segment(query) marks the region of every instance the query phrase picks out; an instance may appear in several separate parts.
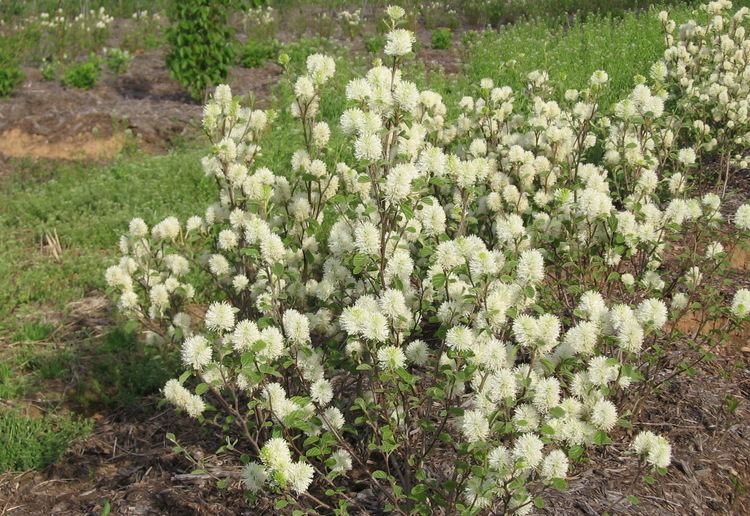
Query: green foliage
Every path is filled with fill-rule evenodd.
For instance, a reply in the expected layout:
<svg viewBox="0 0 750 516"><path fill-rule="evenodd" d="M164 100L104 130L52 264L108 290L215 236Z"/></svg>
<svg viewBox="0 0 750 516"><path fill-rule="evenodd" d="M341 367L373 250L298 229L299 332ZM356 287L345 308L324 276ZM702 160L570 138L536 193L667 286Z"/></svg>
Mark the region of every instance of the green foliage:
<svg viewBox="0 0 750 516"><path fill-rule="evenodd" d="M66 68L63 75L62 81L65 86L83 89L91 89L98 83L100 76L100 60L94 56L90 56L87 60L73 63Z"/></svg>
<svg viewBox="0 0 750 516"><path fill-rule="evenodd" d="M175 356L164 357L154 348L144 344L132 327L119 327L114 329L102 339L87 344L85 349L80 350L82 355L87 355L92 351L92 358L82 367L76 369L85 371L84 377L79 380L73 395L77 405L87 411L110 407L134 407L143 397L158 392L169 378L178 372L178 362ZM80 360L80 357L72 356L68 360Z"/></svg>
<svg viewBox="0 0 750 516"><path fill-rule="evenodd" d="M13 340L16 342L36 342L45 340L53 332L54 328L52 325L45 323L29 323L22 326L16 333Z"/></svg>
<svg viewBox="0 0 750 516"><path fill-rule="evenodd" d="M433 30L431 36L431 44L433 49L447 49L451 47L452 43L452 32L450 28L444 27Z"/></svg>
<svg viewBox="0 0 750 516"><path fill-rule="evenodd" d="M549 23L562 24L567 24L572 17L584 18L590 15L609 16L621 16L629 12L646 10L656 3L651 0L536 0L532 1L522 0L469 0L456 3L456 7L468 17L470 22L476 22L481 21L488 22L494 26L511 24L526 20L544 20ZM664 6L684 4L696 4L705 2L698 0L691 1L679 0L662 0L659 4ZM733 2L738 7L742 2Z"/></svg>
<svg viewBox="0 0 750 516"><path fill-rule="evenodd" d="M52 81L56 79L57 75L57 66L52 62L48 61L44 61L40 67L40 71L43 80L48 81Z"/></svg>
<svg viewBox="0 0 750 516"><path fill-rule="evenodd" d="M11 410L0 413L0 433L3 437L3 445L0 449L0 471L40 469L56 461L73 441L89 434L93 426L90 421L78 420L61 416L47 416L36 418L26 416L16 411Z"/></svg>
<svg viewBox="0 0 750 516"><path fill-rule="evenodd" d="M654 11L646 13L629 13L621 18L603 17L594 17L576 22L565 30L560 30L546 21L541 20L515 25L498 32L484 32L472 46L467 66L467 78L473 83L485 77L493 79L497 84L510 86L517 90L525 88L526 74L534 70L546 70L556 85L558 98L562 98L566 89L585 87L590 76L597 69L606 70L611 80L603 103L607 105L622 97L634 85L633 77L638 74L647 75L651 64L658 59L663 51L663 35Z"/></svg>
<svg viewBox="0 0 750 516"><path fill-rule="evenodd" d="M117 48L107 48L104 53L104 60L107 67L112 73L119 75L125 73L128 69L134 58L132 54L126 50L124 50Z"/></svg>
<svg viewBox="0 0 750 516"><path fill-rule="evenodd" d="M380 34L364 38L364 45L367 51L371 53L377 54L383 51L386 42L384 36Z"/></svg>
<svg viewBox="0 0 750 516"><path fill-rule="evenodd" d="M175 79L179 81L193 99L198 100L203 99L208 89L224 81L234 60L234 46L232 42L233 32L227 22L231 0L186 0L173 3L169 13L171 24L166 33L166 37L170 47L167 57L167 65Z"/></svg>
<svg viewBox="0 0 750 516"><path fill-rule="evenodd" d="M329 52L332 48L331 41L324 38L312 37L310 38L302 38L296 41L284 45L281 50L289 56L292 66L304 66L306 60L309 55L322 52Z"/></svg>
<svg viewBox="0 0 750 516"><path fill-rule="evenodd" d="M41 304L59 309L94 290L103 288L103 278L100 269L102 260L110 259L109 251L102 252L116 243L119 229L140 211L154 217L165 216L173 204L183 207L181 218L195 213L191 203L208 200L211 183L204 179L196 160L200 150L99 165L81 163L50 164L43 162L15 162L16 173L0 178L0 282L0 321L8 323L14 332L19 332L20 327L17 309L26 312ZM53 261L38 248L39 235L48 227L55 227L62 242L74 252L63 252L59 261Z"/></svg>
<svg viewBox="0 0 750 516"><path fill-rule="evenodd" d="M241 46L239 54L239 62L243 67L250 68L260 67L270 60L274 60L279 52L280 45L278 41L270 39L262 40L248 39L247 43Z"/></svg>
<svg viewBox="0 0 750 516"><path fill-rule="evenodd" d="M20 396L26 391L27 383L25 377L17 375L11 364L6 361L0 361L0 400L4 400L16 398Z"/></svg>
<svg viewBox="0 0 750 516"><path fill-rule="evenodd" d="M12 63L0 64L0 97L4 97L9 96L18 84L20 83L23 78L23 74L18 66Z"/></svg>

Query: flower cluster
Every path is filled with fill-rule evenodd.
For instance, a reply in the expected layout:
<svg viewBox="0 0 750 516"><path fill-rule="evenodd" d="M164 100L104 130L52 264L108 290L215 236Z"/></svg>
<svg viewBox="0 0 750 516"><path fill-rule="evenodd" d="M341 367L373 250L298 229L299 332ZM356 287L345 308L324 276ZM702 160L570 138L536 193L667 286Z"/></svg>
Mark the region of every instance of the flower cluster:
<svg viewBox="0 0 750 516"><path fill-rule="evenodd" d="M317 54L308 57L305 73L294 82L290 111L300 124L303 146L291 154L289 170L271 170L263 163L262 136L274 123L274 113L244 108L226 86L219 86L204 109L203 126L213 148L201 163L220 191L217 202L184 223L170 217L150 228L135 218L120 245L124 258L106 271L107 284L119 292L119 306L164 341L177 344L187 373L165 386L166 398L201 421L213 412L231 417L240 450L255 457L244 467L243 482L251 493L307 493L319 486L353 508L362 503L338 489L336 478L354 468L375 492L385 492L390 510L425 512L438 503L449 512L487 509L526 514L536 494L549 486L562 487L574 461L590 448L620 437L618 428L637 425L637 401L657 388L671 357L662 350L684 345L676 323L692 310L697 299L713 305L726 329L748 321L750 294L742 289L728 302L710 282L739 239L749 235L750 206L741 206L735 215L733 237L718 243L715 234L723 223L720 197L711 192L691 196L696 165L706 152L705 132L679 122L666 82L680 66L665 57L651 84L643 81L615 106L599 105L609 75L597 70L583 90L570 90L557 102L545 71L531 72L524 92L483 80L459 102L459 114L451 119L440 93L421 89L403 76L401 62L411 51L415 35L400 27L405 10L390 6L385 60L346 86L347 107L338 120L322 120L319 103L336 68L333 58ZM637 437L631 449L657 469L670 465L671 449L665 438L646 432ZM204 278L206 312L197 320L184 306L196 297L195 276ZM674 266L666 264L675 240L689 238L695 251ZM694 336L691 344L709 349L717 343L712 334ZM348 143L350 153L331 148L333 131ZM438 469L430 461L438 453L451 456L451 464ZM709 55L725 40L719 37L704 40ZM723 25L735 35L743 18ZM690 66L716 66L714 57ZM285 498L303 507L305 498ZM199 382L191 393L190 376Z"/></svg>

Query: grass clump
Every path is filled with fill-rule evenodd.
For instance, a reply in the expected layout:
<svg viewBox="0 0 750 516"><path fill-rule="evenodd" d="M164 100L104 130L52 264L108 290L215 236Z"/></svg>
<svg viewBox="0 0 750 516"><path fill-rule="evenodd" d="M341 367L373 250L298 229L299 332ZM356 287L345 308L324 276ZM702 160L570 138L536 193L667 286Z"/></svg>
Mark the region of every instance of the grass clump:
<svg viewBox="0 0 750 516"><path fill-rule="evenodd" d="M74 441L90 434L93 425L91 421L74 419L66 416L57 416L49 415L41 417L30 417L14 410L0 412L0 433L3 437L3 445L0 449L0 471L17 470L41 469L55 462Z"/></svg>
<svg viewBox="0 0 750 516"><path fill-rule="evenodd" d="M446 27L433 30L431 34L431 45L433 49L447 49L451 47L452 43L452 37L453 35L451 29Z"/></svg>

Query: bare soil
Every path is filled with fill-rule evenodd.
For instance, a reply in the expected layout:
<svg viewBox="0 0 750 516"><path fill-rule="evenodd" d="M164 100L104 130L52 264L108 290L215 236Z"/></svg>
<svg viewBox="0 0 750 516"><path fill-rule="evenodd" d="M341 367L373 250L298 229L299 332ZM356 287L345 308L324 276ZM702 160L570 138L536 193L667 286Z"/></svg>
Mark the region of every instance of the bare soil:
<svg viewBox="0 0 750 516"><path fill-rule="evenodd" d="M177 82L171 78L165 66L163 50L149 50L136 56L128 72L117 77L105 72L102 79L91 91L65 87L57 81L44 81L36 68L25 68L26 79L9 99L0 101L0 154L10 157L23 157L57 159L104 159L116 155L126 143L128 138L134 138L140 149L150 152L162 151L177 139L196 131L202 107L188 97ZM254 69L235 68L231 70L228 82L238 94L254 93L258 105L268 104L272 88L281 72L280 67L270 63L263 67Z"/></svg>

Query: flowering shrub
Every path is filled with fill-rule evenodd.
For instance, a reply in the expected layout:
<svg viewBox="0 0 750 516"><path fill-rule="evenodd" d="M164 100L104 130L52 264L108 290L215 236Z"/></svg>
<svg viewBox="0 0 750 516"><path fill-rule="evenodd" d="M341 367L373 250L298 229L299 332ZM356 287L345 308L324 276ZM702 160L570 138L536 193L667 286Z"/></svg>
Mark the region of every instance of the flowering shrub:
<svg viewBox="0 0 750 516"><path fill-rule="evenodd" d="M336 67L332 58L317 54L308 57L306 73L295 81L291 112L300 122L303 146L293 154L288 174L262 166L262 141L274 123L274 113L245 108L221 85L204 108L203 126L213 148L201 163L220 191L217 202L183 224L172 216L151 227L135 218L120 243L123 259L106 271L107 283L118 291L119 308L142 323L156 341L179 348L186 372L163 388L168 401L227 437L227 446L244 464L243 487L255 496L275 495L277 505L341 512L380 503L395 513L474 512L528 513L549 488L562 489L572 467L596 446L618 445L634 427L643 400L676 375L704 360L726 335L748 320L750 292L740 289L729 303L710 279L722 271L735 245L750 232L750 205L740 206L722 243L715 238L724 225L719 195L694 191L699 160L718 147L720 124L715 117L700 124L673 114L687 107L669 93L685 87L682 78L705 77L704 67L724 67L713 58L695 60L687 75L672 57L693 36L683 27L655 69L653 84L643 81L611 109L598 103L609 82L605 71L594 72L586 89L567 91L563 102L554 101L546 72L529 73L525 92L496 86L487 78L459 102L460 114L452 121L439 93L420 89L402 75L402 64L412 51L415 35L399 26L405 11L391 6L384 61L347 85L348 107L337 123L350 145L347 151L330 146L332 127L320 118L319 105ZM706 7L725 21L712 20L699 53L715 56L717 46L749 47L740 26L748 20L747 8L730 17L721 1ZM638 467L663 473L671 459L671 446L663 436L641 431L628 443ZM700 95L693 100L694 113L725 114ZM679 322L688 315L701 323L686 339ZM196 318L195 299L207 300L204 314ZM745 88L750 76L737 72L733 78ZM351 495L368 487L371 498Z"/></svg>

